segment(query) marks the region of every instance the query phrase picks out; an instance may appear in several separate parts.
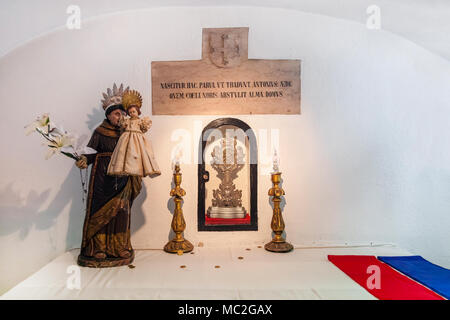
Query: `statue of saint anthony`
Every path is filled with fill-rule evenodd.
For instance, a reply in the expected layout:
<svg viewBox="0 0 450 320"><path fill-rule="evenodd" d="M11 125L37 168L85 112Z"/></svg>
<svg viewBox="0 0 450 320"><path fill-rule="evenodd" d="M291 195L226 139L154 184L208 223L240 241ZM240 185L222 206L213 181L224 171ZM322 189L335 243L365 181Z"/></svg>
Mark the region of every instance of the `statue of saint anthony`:
<svg viewBox="0 0 450 320"><path fill-rule="evenodd" d="M142 176L112 176L107 174L108 166L113 152L121 134L119 123L125 113L122 103L122 96L129 88L124 89L122 84L119 89L114 83L113 90L109 89L104 93L102 102L106 117L103 121L95 130L87 146L96 149L97 153L84 155L76 163L77 168L85 168L92 163L88 192L86 214L83 229L81 251L77 261L80 266L95 267L111 267L131 264L134 259L134 252L130 240L130 221L131 209L133 202L140 192L142 185Z"/></svg>

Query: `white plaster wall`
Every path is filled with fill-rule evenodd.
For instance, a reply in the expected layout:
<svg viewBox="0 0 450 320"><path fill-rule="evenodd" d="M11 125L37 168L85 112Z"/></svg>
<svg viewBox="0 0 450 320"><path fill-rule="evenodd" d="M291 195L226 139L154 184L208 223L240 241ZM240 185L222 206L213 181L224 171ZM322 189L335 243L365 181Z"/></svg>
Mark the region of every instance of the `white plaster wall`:
<svg viewBox="0 0 450 320"><path fill-rule="evenodd" d="M437 263L449 266L450 149L449 145L450 63L404 39L383 31L370 31L360 24L295 11L257 8L164 8L108 15L84 22L81 30L71 31L62 28L18 48L0 59L0 97L4 110L0 130L3 155L1 162L0 293L4 291L67 249L79 247L84 216L79 175L72 161L62 156L44 160L44 149L38 136L24 137L23 127L38 114L48 112L68 130L90 134L103 117L100 101L101 93L114 82L123 82L140 91L144 98L143 114L151 113L150 61L190 60L201 58L201 28L249 26L249 59L302 59L302 116L238 116L259 133L276 129L280 130L280 153L286 196L284 215L288 240L295 244L394 242ZM161 248L169 238L171 215L168 209L171 183L171 152L177 142L170 139L174 131L184 129L192 134L191 149L196 153L199 122L204 126L219 116L154 116L150 136L163 175L153 179L146 178L143 191L133 207L132 242L135 248ZM258 175L259 232L196 232L197 179L196 164L182 164L183 187L187 192L183 207L187 225L185 236L195 244L202 242L209 246L262 244L270 239L271 208L266 194L271 185L268 175Z"/></svg>
<svg viewBox="0 0 450 320"><path fill-rule="evenodd" d="M431 1L417 0L347 0L343 1L329 0L188 0L109 0L105 1L97 0L1 0L0 5L0 56L38 36L46 33L66 23L67 16L66 11L69 6L76 5L80 6L82 19L89 19L104 14L108 14L128 10L148 9L162 7L178 7L182 6L195 7L239 7L243 6L287 9L316 14L357 22L365 24L369 15L373 15L373 9L366 10L373 5L379 6L381 13L381 23L383 29L406 38L443 57L450 61L450 24L448 20L450 13L450 5L448 0L435 0Z"/></svg>

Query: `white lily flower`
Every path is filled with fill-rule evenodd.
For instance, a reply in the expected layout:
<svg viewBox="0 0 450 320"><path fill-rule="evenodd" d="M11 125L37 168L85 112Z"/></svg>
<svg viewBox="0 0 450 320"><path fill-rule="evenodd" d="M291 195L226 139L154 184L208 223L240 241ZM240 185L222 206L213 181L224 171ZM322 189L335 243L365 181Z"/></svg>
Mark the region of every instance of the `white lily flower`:
<svg viewBox="0 0 450 320"><path fill-rule="evenodd" d="M30 133L34 132L37 128L38 129L45 134L49 133L48 132L48 128L50 123L49 115L48 113L44 113L43 115L37 117L37 119L31 123L26 126L25 125L26 135L32 134Z"/></svg>
<svg viewBox="0 0 450 320"><path fill-rule="evenodd" d="M54 137L66 135L68 134L66 130L60 125L54 124L52 123L50 127L50 129L48 133L51 137Z"/></svg>
<svg viewBox="0 0 450 320"><path fill-rule="evenodd" d="M78 137L79 136L74 136L75 141L73 145L73 149L74 153L77 157L79 157L84 154L93 154L98 152L94 149L89 147L87 147L88 140L87 142L88 136L85 134Z"/></svg>
<svg viewBox="0 0 450 320"><path fill-rule="evenodd" d="M45 144L49 147L49 149L45 157L47 161L52 155L53 155L62 151L71 153L73 147L72 146L74 142L74 140L73 136L68 134L52 136L53 142L49 142Z"/></svg>

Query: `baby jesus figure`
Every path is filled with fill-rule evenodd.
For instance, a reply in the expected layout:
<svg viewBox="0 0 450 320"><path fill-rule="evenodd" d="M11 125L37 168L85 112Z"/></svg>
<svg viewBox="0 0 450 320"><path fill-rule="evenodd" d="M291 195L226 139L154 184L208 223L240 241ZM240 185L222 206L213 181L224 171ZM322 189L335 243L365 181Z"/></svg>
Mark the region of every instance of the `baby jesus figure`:
<svg viewBox="0 0 450 320"><path fill-rule="evenodd" d="M142 105L142 99L140 93L134 90L124 92L122 99L123 106L126 111L129 118L122 118L119 122L122 132L110 160L107 172L108 175L130 175L143 177L161 173L154 156L151 141L144 136L144 133L148 131L152 123L148 117L140 118L141 113L140 109Z"/></svg>

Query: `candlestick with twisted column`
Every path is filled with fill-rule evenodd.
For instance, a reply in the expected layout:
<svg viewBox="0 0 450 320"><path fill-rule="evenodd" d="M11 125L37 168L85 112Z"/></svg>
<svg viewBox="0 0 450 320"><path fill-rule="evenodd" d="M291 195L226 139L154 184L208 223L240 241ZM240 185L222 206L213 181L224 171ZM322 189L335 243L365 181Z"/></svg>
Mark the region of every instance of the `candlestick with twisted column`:
<svg viewBox="0 0 450 320"><path fill-rule="evenodd" d="M171 225L172 229L175 233L175 238L170 241L165 245L164 250L169 253L177 253L180 251L184 252L189 252L193 250L193 245L187 240L183 238L182 232L186 229L186 224L184 219L182 210L181 205L183 199L181 198L187 193L180 186L182 180L181 178L180 167L178 163L175 166L175 171L173 175L174 179L175 186L170 192L170 196L174 197L175 207L172 221Z"/></svg>
<svg viewBox="0 0 450 320"><path fill-rule="evenodd" d="M280 206L281 198L286 192L278 185L281 181L281 172L274 172L271 176L273 187L268 191L268 195L272 197L273 207L273 215L271 223L271 227L275 235L271 241L265 245L265 249L269 251L276 252L288 252L293 250L293 246L285 240L282 236L285 227Z"/></svg>

